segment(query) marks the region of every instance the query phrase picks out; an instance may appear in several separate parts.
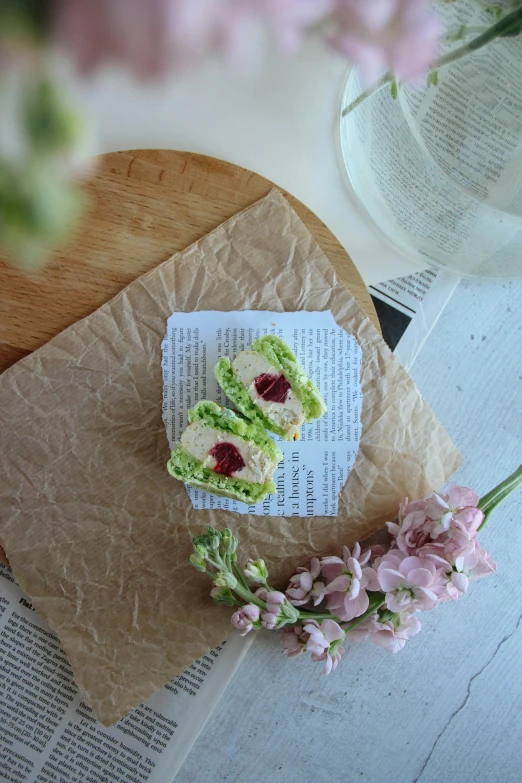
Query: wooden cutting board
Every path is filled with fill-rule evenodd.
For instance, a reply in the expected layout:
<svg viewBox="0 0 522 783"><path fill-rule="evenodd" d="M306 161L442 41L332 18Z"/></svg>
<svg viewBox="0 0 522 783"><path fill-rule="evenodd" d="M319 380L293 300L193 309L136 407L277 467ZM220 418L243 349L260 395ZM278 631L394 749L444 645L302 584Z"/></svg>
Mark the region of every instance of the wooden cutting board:
<svg viewBox="0 0 522 783"><path fill-rule="evenodd" d="M274 185L263 177L233 164L210 157L190 153L166 150L136 150L99 155L96 167L83 188L89 199L87 211L67 243L44 270L31 274L22 273L0 260L0 372L39 347L68 326L91 313L136 278L198 239L221 223L266 194ZM338 274L378 329L377 317L365 285L349 256L326 226L307 208L290 194L284 193L336 268Z"/></svg>
<svg viewBox="0 0 522 783"><path fill-rule="evenodd" d="M22 273L0 259L0 373L20 359L37 349L68 326L91 313L139 276L186 247L241 210L265 195L274 185L263 177L235 165L210 157L190 153L165 150L136 150L105 154L97 158L96 166L83 188L90 202L86 213L66 244L43 271L31 274ZM378 319L365 285L350 257L326 226L307 208L291 195L283 192L334 265L340 278L378 329ZM1 546L0 561L7 562Z"/></svg>

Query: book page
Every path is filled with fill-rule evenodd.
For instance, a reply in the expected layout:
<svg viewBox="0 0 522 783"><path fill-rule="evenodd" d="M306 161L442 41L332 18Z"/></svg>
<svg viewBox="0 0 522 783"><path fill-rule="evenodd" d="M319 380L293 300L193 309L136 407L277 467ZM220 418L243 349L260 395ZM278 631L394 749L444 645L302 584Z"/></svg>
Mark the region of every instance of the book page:
<svg viewBox="0 0 522 783"><path fill-rule="evenodd" d="M32 608L30 601L16 583L9 568L0 563L0 781L8 783L168 783L173 780L186 755L253 640L233 634L228 640L197 660L184 672L109 729L98 721L76 686L69 663L54 633Z"/></svg>
<svg viewBox="0 0 522 783"><path fill-rule="evenodd" d="M188 487L189 496L195 509L220 509L266 516L336 516L338 512L338 496L356 459L361 435L361 418L362 396L360 381L362 354L357 339L337 325L330 311L285 313L264 311L248 311L232 312L202 311L193 313L174 313L168 320L166 337L162 344L164 385L163 414L170 446L174 448L187 424L187 410L200 400L207 399L232 408L234 404L227 400L214 378L214 367L219 356L228 356L233 360L240 351L247 350L254 339L265 334L275 334L289 344L308 375L318 387L329 409L321 418L303 426L299 440L288 442L269 432L285 455L273 477L278 494L269 496L260 504L250 505Z"/></svg>

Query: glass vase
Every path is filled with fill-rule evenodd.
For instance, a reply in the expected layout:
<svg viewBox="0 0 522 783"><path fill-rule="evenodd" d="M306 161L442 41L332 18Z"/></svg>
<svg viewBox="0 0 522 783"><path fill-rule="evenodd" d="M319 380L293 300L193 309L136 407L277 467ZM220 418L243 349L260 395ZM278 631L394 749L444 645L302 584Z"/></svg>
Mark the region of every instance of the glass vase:
<svg viewBox="0 0 522 783"><path fill-rule="evenodd" d="M395 99L388 85L343 116L343 112L363 90L356 68L349 73L343 95L340 126L340 143L343 167L352 190L367 218L393 245L413 260L450 270L461 276L500 278L522 277L522 49L520 37L500 38L474 53L438 70L438 83L421 89L399 85ZM491 18L473 2L461 1L444 7L444 16L449 29L472 24L475 30L491 23ZM446 52L461 43L446 44Z"/></svg>

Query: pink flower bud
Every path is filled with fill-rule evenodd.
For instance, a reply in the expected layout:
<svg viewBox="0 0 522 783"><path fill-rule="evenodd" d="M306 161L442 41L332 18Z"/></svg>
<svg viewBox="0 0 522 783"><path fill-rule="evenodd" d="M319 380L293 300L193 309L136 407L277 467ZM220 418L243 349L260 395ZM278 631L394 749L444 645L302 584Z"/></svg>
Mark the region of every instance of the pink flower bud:
<svg viewBox="0 0 522 783"><path fill-rule="evenodd" d="M261 623L266 629L271 630L275 629L279 618L278 614L276 614L269 612L263 612L261 616Z"/></svg>
<svg viewBox="0 0 522 783"><path fill-rule="evenodd" d="M282 592L276 591L268 591L266 599L267 603L275 605L280 605L284 604L285 600L285 596Z"/></svg>
<svg viewBox="0 0 522 783"><path fill-rule="evenodd" d="M259 628L259 622L260 610L255 604L247 604L233 614L231 618L231 622L236 629L242 631L241 636L246 635L256 624Z"/></svg>

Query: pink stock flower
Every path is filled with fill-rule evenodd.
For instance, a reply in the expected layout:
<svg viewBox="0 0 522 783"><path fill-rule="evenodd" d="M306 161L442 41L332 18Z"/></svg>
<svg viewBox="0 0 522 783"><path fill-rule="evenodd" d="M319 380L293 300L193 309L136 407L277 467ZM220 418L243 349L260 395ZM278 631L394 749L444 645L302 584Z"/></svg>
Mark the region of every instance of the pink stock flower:
<svg viewBox="0 0 522 783"><path fill-rule="evenodd" d="M297 625L292 627L284 628L281 631L283 643L283 654L289 657L295 657L301 654L305 650L306 644L306 640L302 638L303 629L301 625Z"/></svg>
<svg viewBox="0 0 522 783"><path fill-rule="evenodd" d="M311 620L304 625L304 632L309 635L306 640L306 650L311 653L311 657L314 662L321 661L325 662L323 673L328 674L336 669L338 663L344 650L340 645L345 637L345 632L334 620L326 619L319 624L316 620Z"/></svg>
<svg viewBox="0 0 522 783"><path fill-rule="evenodd" d="M328 596L328 607L331 612L345 622L363 614L368 609L369 603L368 590L379 590L379 586L374 569L369 566L365 567L372 555L369 549L361 559L361 546L357 543L354 548L352 554L346 546L343 550L343 559L336 557L326 557L321 560L321 570L328 582L324 594Z"/></svg>
<svg viewBox="0 0 522 783"><path fill-rule="evenodd" d="M396 542L399 549L406 554L411 555L416 554L418 549L424 545L429 539L432 525L426 514L426 500L417 500L409 503L407 499L400 507L398 522L387 522L386 524L389 532L396 538Z"/></svg>
<svg viewBox="0 0 522 783"><path fill-rule="evenodd" d="M318 558L313 558L311 562L310 570L303 567L297 568L297 574L291 577L289 586L286 591L286 595L294 606L301 606L313 599L314 607L323 600L325 588L325 584L321 581L317 581L321 571L320 563Z"/></svg>
<svg viewBox="0 0 522 783"><path fill-rule="evenodd" d="M442 27L434 13L429 0L336 0L336 10L333 16L339 27L330 40L333 46L357 65L366 84L372 83L387 70L393 71L397 78L406 81L415 81L425 74L436 60Z"/></svg>
<svg viewBox="0 0 522 783"><path fill-rule="evenodd" d="M476 493L464 487L454 485L450 485L444 494L434 492L426 501L426 515L432 522L431 538L436 539L445 532L464 545L476 536L478 529L484 518L483 512L477 508L479 499Z"/></svg>
<svg viewBox="0 0 522 783"><path fill-rule="evenodd" d="M397 615L392 619L381 622L377 613L374 613L358 628L349 633L349 638L356 640L369 638L372 642L395 654L405 646L407 640L416 634L421 630L421 624L416 615L407 613Z"/></svg>
<svg viewBox="0 0 522 783"><path fill-rule="evenodd" d="M458 554L449 561L449 567L451 570L447 572L448 581L446 587L448 595L451 599L455 600L468 591L469 581L483 577L496 571L496 565L487 552L482 550L477 540L473 540L465 551Z"/></svg>
<svg viewBox="0 0 522 783"><path fill-rule="evenodd" d="M450 555L467 548L476 535L484 516L482 511L475 507L479 501L477 494L464 487L450 486L445 493L433 493L428 499L402 503L397 523L387 522L388 531L396 538L397 547L406 555L418 555L426 548L434 554L437 549L440 556L446 558Z"/></svg>
<svg viewBox="0 0 522 783"><path fill-rule="evenodd" d="M232 616L231 621L235 628L242 631L241 636L246 635L256 624L259 628L259 622L260 612L259 607L253 604L247 604L237 611Z"/></svg>
<svg viewBox="0 0 522 783"><path fill-rule="evenodd" d="M373 544L370 551L371 553L368 562L369 565L374 565L376 561L389 551L391 545L377 544Z"/></svg>
<svg viewBox="0 0 522 783"><path fill-rule="evenodd" d="M278 591L271 591L264 588L259 588L256 592L257 596L266 602L266 608L261 615L261 624L269 630L282 627L288 624L296 624L299 618L299 610L294 607L286 598L284 594Z"/></svg>
<svg viewBox="0 0 522 783"><path fill-rule="evenodd" d="M266 601L266 610L261 615L261 622L263 626L269 630L273 630L277 625L279 621L282 607L285 602L285 595L278 591L268 591L264 588L260 588L255 592L262 600Z"/></svg>
<svg viewBox="0 0 522 783"><path fill-rule="evenodd" d="M477 556L477 564L471 569L470 578L473 581L482 577L496 572L497 567L496 563L488 552L480 548L478 541L474 540L474 545Z"/></svg>
<svg viewBox="0 0 522 783"><path fill-rule="evenodd" d="M418 550L416 554L421 559L430 561L434 565L438 572L445 573L450 567L449 560L455 550L452 544L448 549L448 540L446 535L443 540L430 541Z"/></svg>
<svg viewBox="0 0 522 783"><path fill-rule="evenodd" d="M429 558L422 559L414 556L406 556L398 550L392 550L382 558L378 566L377 575L381 590L386 593L385 603L388 609L393 612L413 612L419 609L424 610L433 608L438 601L443 588L443 583L436 567Z"/></svg>

